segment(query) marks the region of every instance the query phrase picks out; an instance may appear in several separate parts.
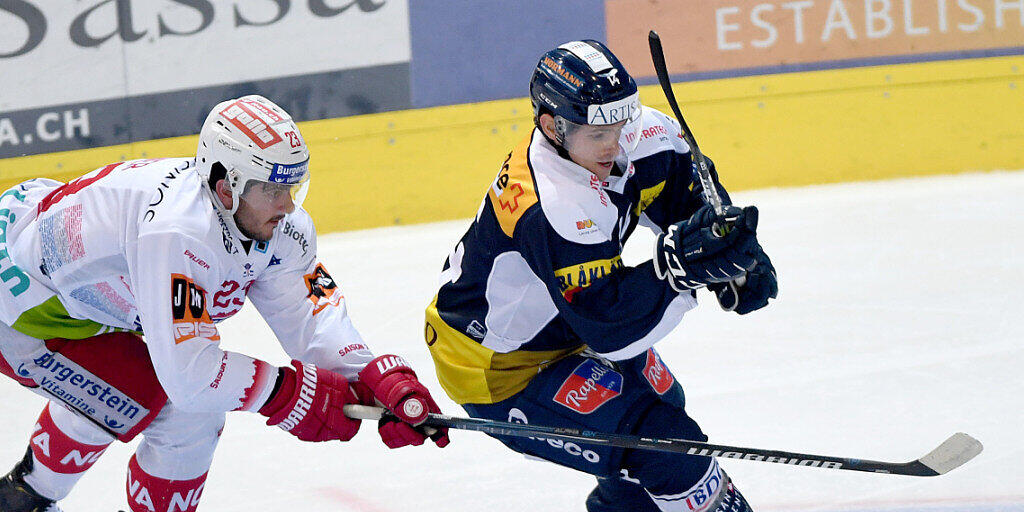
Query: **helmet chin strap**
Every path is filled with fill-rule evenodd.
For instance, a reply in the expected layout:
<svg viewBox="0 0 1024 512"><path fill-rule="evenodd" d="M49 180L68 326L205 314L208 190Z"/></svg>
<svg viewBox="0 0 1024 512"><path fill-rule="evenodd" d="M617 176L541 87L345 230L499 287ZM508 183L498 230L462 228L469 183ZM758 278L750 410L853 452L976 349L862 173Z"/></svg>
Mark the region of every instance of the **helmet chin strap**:
<svg viewBox="0 0 1024 512"><path fill-rule="evenodd" d="M218 192L212 187L207 182L202 183L209 193L214 207L230 216L232 222L234 222L234 216L238 209L240 202L240 198L236 191L232 186L231 191L232 206L230 209L224 205Z"/></svg>
<svg viewBox="0 0 1024 512"><path fill-rule="evenodd" d="M548 142L555 148L559 156L567 160L572 160L566 149L564 147L564 136L558 127L559 121L554 115L547 112L555 121L555 125L554 129L555 135L554 139L548 135L541 123L540 114L535 115L535 124L537 128Z"/></svg>
<svg viewBox="0 0 1024 512"><path fill-rule="evenodd" d="M241 180L240 172L233 168L232 169L228 169L225 175L225 183L231 189L232 205L228 212L233 217L239 208L241 199L239 190L243 188L244 184Z"/></svg>
<svg viewBox="0 0 1024 512"><path fill-rule="evenodd" d="M233 218L239 207L241 199L240 196L235 188L232 188L232 208L230 208L228 212Z"/></svg>

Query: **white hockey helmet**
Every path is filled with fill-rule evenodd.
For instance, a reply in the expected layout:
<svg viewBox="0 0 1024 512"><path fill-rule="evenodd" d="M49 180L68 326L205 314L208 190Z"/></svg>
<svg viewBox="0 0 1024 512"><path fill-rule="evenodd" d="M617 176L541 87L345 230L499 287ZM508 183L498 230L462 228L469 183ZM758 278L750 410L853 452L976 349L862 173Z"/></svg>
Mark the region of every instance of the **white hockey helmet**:
<svg viewBox="0 0 1024 512"><path fill-rule="evenodd" d="M309 184L309 151L296 125L289 114L268 99L258 95L249 95L220 103L213 108L200 131L196 160L197 169L202 179L208 183L213 165L219 162L226 170L225 178L232 192L233 205L230 213L235 213L248 182L252 180L286 186L296 207L303 203Z"/></svg>

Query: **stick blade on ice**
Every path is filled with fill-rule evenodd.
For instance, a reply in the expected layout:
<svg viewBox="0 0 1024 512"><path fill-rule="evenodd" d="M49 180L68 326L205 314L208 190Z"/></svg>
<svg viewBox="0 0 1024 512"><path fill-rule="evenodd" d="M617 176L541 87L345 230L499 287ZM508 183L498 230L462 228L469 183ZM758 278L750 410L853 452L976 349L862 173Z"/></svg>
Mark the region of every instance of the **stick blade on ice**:
<svg viewBox="0 0 1024 512"><path fill-rule="evenodd" d="M940 475L948 472L968 462L982 452L983 446L981 442L965 433L960 432L953 435L932 451L917 460Z"/></svg>

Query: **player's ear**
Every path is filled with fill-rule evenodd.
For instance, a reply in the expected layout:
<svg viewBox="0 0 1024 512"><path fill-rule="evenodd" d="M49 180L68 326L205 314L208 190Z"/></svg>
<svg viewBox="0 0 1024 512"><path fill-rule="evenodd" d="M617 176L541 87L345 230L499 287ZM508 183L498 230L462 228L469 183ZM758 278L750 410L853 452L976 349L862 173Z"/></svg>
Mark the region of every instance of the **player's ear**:
<svg viewBox="0 0 1024 512"><path fill-rule="evenodd" d="M215 193L223 205L227 210L231 210L233 207L233 201L232 192L230 187L225 179L219 179L215 185Z"/></svg>
<svg viewBox="0 0 1024 512"><path fill-rule="evenodd" d="M547 137L551 140L558 140L555 125L554 117L549 113L542 113L539 117L539 123L541 128Z"/></svg>

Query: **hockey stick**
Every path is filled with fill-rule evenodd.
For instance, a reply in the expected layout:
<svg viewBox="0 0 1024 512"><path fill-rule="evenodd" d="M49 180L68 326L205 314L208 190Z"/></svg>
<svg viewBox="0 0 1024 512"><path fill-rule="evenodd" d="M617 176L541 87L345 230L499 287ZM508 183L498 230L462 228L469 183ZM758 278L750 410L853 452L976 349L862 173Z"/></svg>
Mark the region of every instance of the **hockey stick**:
<svg viewBox="0 0 1024 512"><path fill-rule="evenodd" d="M611 433L603 433L573 428L551 427L474 418L454 417L441 414L430 414L425 425L483 432L491 435L550 439L635 449L645 449L705 456L844 470L916 476L935 476L944 474L964 464L980 453L983 448L980 442L965 433L956 433L926 455L910 462L893 463L761 449L745 448L678 439L655 438ZM345 405L344 410L346 416L358 419L376 420L394 415L382 408L358 405Z"/></svg>
<svg viewBox="0 0 1024 512"><path fill-rule="evenodd" d="M681 134L691 149L694 161L698 164L698 177L701 183L703 195L706 203L711 205L719 218L723 217L724 211L719 193L713 182L707 162L684 118L679 107L670 83L668 72L661 40L656 31L652 30L649 33L649 44L654 68L669 105L681 126ZM724 236L733 228L728 222L723 225L716 223L712 225L711 232L718 236ZM739 297L738 287L742 286L747 282L745 274L728 283L735 297ZM722 304L723 309L730 311L735 308L736 304L729 308Z"/></svg>
<svg viewBox="0 0 1024 512"><path fill-rule="evenodd" d="M670 83L663 49L659 35L652 29L649 33L649 44L653 63L660 84L665 94L670 107L681 126L681 132L684 139L690 147L695 161L698 165L698 176L702 186L702 192L707 203L712 205L716 214L721 217L723 213L723 206L717 190L712 180L707 162L699 148L681 112Z"/></svg>

